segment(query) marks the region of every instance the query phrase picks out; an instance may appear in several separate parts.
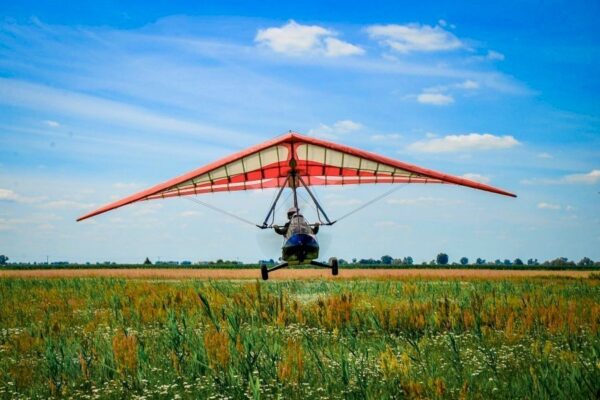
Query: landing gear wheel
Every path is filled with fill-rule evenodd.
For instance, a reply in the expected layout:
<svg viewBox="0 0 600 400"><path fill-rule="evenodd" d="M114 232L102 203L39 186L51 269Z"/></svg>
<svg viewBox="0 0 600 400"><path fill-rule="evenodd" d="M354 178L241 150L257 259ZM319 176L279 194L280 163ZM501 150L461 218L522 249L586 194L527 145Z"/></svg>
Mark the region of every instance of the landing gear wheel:
<svg viewBox="0 0 600 400"><path fill-rule="evenodd" d="M333 276L337 276L339 271L338 270L338 262L337 258L334 257L330 259L330 263L332 270L332 274Z"/></svg>
<svg viewBox="0 0 600 400"><path fill-rule="evenodd" d="M267 264L261 264L261 271L262 279L266 281L267 279L268 281L268 269L266 265Z"/></svg>

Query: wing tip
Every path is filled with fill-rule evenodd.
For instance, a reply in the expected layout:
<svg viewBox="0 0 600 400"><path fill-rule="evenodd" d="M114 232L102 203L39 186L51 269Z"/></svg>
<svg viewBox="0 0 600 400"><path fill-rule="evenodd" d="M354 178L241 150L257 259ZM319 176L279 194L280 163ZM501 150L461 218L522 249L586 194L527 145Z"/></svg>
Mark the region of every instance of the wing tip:
<svg viewBox="0 0 600 400"><path fill-rule="evenodd" d="M95 214L96 213L92 212L79 217L76 220L76 222L80 222L89 218L95 215Z"/></svg>
<svg viewBox="0 0 600 400"><path fill-rule="evenodd" d="M501 195L509 197L515 198L519 197L515 194L492 186L486 185L481 186L483 187L474 187L478 189L487 191L492 193Z"/></svg>

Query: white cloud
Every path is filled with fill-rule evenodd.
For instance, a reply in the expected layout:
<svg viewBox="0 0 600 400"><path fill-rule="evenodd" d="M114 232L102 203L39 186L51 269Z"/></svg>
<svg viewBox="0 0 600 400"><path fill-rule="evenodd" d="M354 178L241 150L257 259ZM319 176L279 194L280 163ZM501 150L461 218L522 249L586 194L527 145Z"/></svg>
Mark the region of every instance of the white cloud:
<svg viewBox="0 0 600 400"><path fill-rule="evenodd" d="M478 55L471 57L472 60L481 61L503 61L505 58L504 54L501 53L493 50L488 50L486 54L482 55Z"/></svg>
<svg viewBox="0 0 600 400"><path fill-rule="evenodd" d="M57 209L90 209L96 205L92 203L86 203L78 202L70 200L58 200L52 201L43 204L42 208Z"/></svg>
<svg viewBox="0 0 600 400"><path fill-rule="evenodd" d="M560 210L561 208L561 206L557 204L548 203L544 202L542 202L537 205L537 206L539 209L556 210Z"/></svg>
<svg viewBox="0 0 600 400"><path fill-rule="evenodd" d="M491 181L490 177L483 175L475 173L467 173L462 175L462 177L471 180L486 184L487 184Z"/></svg>
<svg viewBox="0 0 600 400"><path fill-rule="evenodd" d="M337 121L334 125L334 129L339 132L344 133L345 133L361 129L362 127L363 126L359 123L355 122L351 120L339 120L341 121Z"/></svg>
<svg viewBox="0 0 600 400"><path fill-rule="evenodd" d="M55 128L60 126L60 123L56 121L52 120L46 120L41 122L45 123L44 124L50 127Z"/></svg>
<svg viewBox="0 0 600 400"><path fill-rule="evenodd" d="M505 59L505 58L504 54L497 52L498 51L489 50L486 56L487 59L490 60L496 60L501 61Z"/></svg>
<svg viewBox="0 0 600 400"><path fill-rule="evenodd" d="M12 201L16 202L21 197L13 191L8 189L1 189L0 187L0 200L7 201Z"/></svg>
<svg viewBox="0 0 600 400"><path fill-rule="evenodd" d="M159 203L151 203L149 204L144 204L136 209L133 213L134 216L143 216L156 214L157 212L163 208L163 205Z"/></svg>
<svg viewBox="0 0 600 400"><path fill-rule="evenodd" d="M421 152L432 153L452 152L478 150L486 150L505 149L514 147L520 144L514 137L509 135L503 136L498 136L487 133L482 134L476 133L459 135L449 135L442 138L436 138L415 142L408 146L408 150Z"/></svg>
<svg viewBox="0 0 600 400"><path fill-rule="evenodd" d="M335 32L317 25L305 25L299 24L292 19L288 23L280 27L273 27L259 30L256 35L255 41L260 44L268 47L275 52L291 55L320 54L330 57L335 57L355 55L359 55L364 53L363 49L347 42L334 38Z"/></svg>
<svg viewBox="0 0 600 400"><path fill-rule="evenodd" d="M470 90L474 90L479 88L480 86L478 82L471 80L465 80L464 82L454 85L455 87L459 89Z"/></svg>
<svg viewBox="0 0 600 400"><path fill-rule="evenodd" d="M169 134L180 133L186 136L197 138L202 135L211 139L218 138L223 141L232 140L243 140L248 138L238 133L195 122L178 119L152 112L141 107L135 106L120 102L70 91L63 90L13 79L0 78L0 103L23 107L36 110L53 111L72 116L110 122L116 124L130 127L135 126L140 128L169 133Z"/></svg>
<svg viewBox="0 0 600 400"><path fill-rule="evenodd" d="M595 184L600 182L600 169L594 169L588 173L576 174L567 175L559 180L558 183L575 184Z"/></svg>
<svg viewBox="0 0 600 400"><path fill-rule="evenodd" d="M308 135L313 136L317 136L325 138L333 139L337 138L339 134L344 134L362 129L362 124L351 120L341 120L336 122L332 125L321 124L316 128L308 130Z"/></svg>
<svg viewBox="0 0 600 400"><path fill-rule="evenodd" d="M439 26L433 26L416 24L398 25L390 24L392 25L374 25L367 28L367 31L371 38L379 40L381 44L388 46L394 50L402 53L417 52L425 52L446 51L458 49L464 47L463 43L452 33Z"/></svg>
<svg viewBox="0 0 600 400"><path fill-rule="evenodd" d="M417 96L417 102L424 104L437 105L446 105L450 104L454 102L454 98L450 95L439 93L422 93Z"/></svg>
<svg viewBox="0 0 600 400"><path fill-rule="evenodd" d="M531 179L524 179L519 182L524 185L547 184L586 184L590 185L595 184L600 182L600 169L595 169L587 173L583 173L566 175L562 177L555 179L539 179L535 178Z"/></svg>
<svg viewBox="0 0 600 400"><path fill-rule="evenodd" d="M459 90L468 91L472 91L480 88L480 84L476 81L469 79L462 82L450 84L434 86L423 89L422 93L417 96L417 100L422 103L439 105L443 105L453 103L454 99L451 93L453 91Z"/></svg>
<svg viewBox="0 0 600 400"><path fill-rule="evenodd" d="M415 97L419 103L439 106L453 104L454 102L453 92L462 91L473 91L479 89L481 85L476 81L471 79L467 79L461 82L435 86L426 88L421 91L423 92ZM416 96L408 96L408 98L412 98Z"/></svg>
<svg viewBox="0 0 600 400"><path fill-rule="evenodd" d="M276 52L296 54L308 52L317 48L321 45L321 37L325 36L332 35L332 32L322 27L315 25L301 25L292 20L286 24L278 28L275 27L259 30L255 38L255 41L266 45Z"/></svg>
<svg viewBox="0 0 600 400"><path fill-rule="evenodd" d="M29 222L25 219L19 218L4 218L0 217L0 231L4 231L11 230L15 229L17 226L22 225L27 223Z"/></svg>
<svg viewBox="0 0 600 400"><path fill-rule="evenodd" d="M342 41L338 39L329 37L325 39L325 55L329 57L335 57L357 55L362 55L365 51L361 48L355 45Z"/></svg>
<svg viewBox="0 0 600 400"><path fill-rule="evenodd" d="M554 157L550 154L546 152L543 152L536 155L538 156L536 157L544 159L550 159Z"/></svg>
<svg viewBox="0 0 600 400"><path fill-rule="evenodd" d="M5 218L0 217L0 230L10 230L17 229L23 226L41 226L45 224L48 224L52 221L59 221L63 219L57 215L45 213L43 214L30 214L25 217L17 218L13 217Z"/></svg>
<svg viewBox="0 0 600 400"><path fill-rule="evenodd" d="M14 190L0 188L0 201L14 202L18 203L27 204L34 203L39 201L43 198L33 197L25 197L13 191Z"/></svg>
<svg viewBox="0 0 600 400"><path fill-rule="evenodd" d="M381 142L396 141L402 138L402 135L398 134L377 134L371 136L371 140L375 141L376 142Z"/></svg>

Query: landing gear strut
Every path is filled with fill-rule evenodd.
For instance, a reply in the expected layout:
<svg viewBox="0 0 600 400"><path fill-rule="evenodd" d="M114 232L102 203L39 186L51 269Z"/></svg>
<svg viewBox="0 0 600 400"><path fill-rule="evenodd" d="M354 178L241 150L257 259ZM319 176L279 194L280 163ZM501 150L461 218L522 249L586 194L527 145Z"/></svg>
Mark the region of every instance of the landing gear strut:
<svg viewBox="0 0 600 400"><path fill-rule="evenodd" d="M337 276L339 272L338 266L338 262L337 258L332 258L329 260L329 264L323 263L316 261L310 261L310 264L316 266L326 268L331 268L333 276ZM269 280L269 273L279 269L287 267L289 265L288 262L283 262L270 269L268 268L266 264L261 264L261 275L263 280Z"/></svg>
<svg viewBox="0 0 600 400"><path fill-rule="evenodd" d="M268 276L269 272L273 272L274 271L289 266L288 262L283 262L270 269L269 270L266 264L261 264L261 275L263 280L268 280Z"/></svg>
<svg viewBox="0 0 600 400"><path fill-rule="evenodd" d="M338 262L337 258L333 257L329 259L329 264L322 263L317 261L311 261L310 264L313 265L320 267L326 268L330 268L332 270L332 274L333 276L337 276L339 272L338 266Z"/></svg>

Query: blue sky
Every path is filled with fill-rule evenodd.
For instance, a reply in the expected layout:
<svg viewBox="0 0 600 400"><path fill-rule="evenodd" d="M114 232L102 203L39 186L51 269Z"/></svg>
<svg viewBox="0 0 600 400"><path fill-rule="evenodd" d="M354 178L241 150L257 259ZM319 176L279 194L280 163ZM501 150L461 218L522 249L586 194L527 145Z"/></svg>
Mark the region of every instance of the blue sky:
<svg viewBox="0 0 600 400"><path fill-rule="evenodd" d="M430 260L443 250L455 261L461 257L508 258L600 257L600 59L599 4L595 2L521 2L496 4L430 2L419 4L392 2L347 3L343 8L327 2L278 3L164 2L79 2L71 7L52 2L3 2L0 15L0 252L17 261L49 260L138 262L145 259L205 260L227 258L249 261L278 256L278 240L184 199L149 202L126 207L80 224L75 218L96 207L293 129L456 175L469 177L518 193L517 200L447 185L406 185L385 200L322 232L323 257L413 256L417 261ZM325 207L335 218L389 189L384 185L316 189ZM273 191L207 195L201 199L259 222L265 216Z"/></svg>

